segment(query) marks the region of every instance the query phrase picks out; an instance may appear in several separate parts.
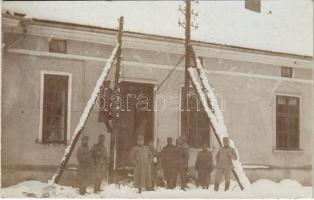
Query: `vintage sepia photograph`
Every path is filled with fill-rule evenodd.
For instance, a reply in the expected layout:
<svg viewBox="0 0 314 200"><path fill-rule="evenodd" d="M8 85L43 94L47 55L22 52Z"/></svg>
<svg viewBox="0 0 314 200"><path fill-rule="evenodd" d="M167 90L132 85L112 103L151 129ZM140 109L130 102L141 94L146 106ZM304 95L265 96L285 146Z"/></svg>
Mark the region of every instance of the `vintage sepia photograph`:
<svg viewBox="0 0 314 200"><path fill-rule="evenodd" d="M179 0L175 1L1 1L1 198L60 198L189 199L240 199L287 198L291 199L312 198L313 116L313 0L212 0L206 1Z"/></svg>

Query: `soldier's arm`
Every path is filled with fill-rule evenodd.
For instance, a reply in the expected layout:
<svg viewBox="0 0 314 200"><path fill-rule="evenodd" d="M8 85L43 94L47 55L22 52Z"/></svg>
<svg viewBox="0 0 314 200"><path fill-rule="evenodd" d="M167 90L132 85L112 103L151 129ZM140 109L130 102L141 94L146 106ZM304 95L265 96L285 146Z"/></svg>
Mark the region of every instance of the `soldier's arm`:
<svg viewBox="0 0 314 200"><path fill-rule="evenodd" d="M216 162L218 165L220 151L219 149L215 157Z"/></svg>
<svg viewBox="0 0 314 200"><path fill-rule="evenodd" d="M210 151L209 156L210 164L209 168L210 167L209 171L210 169L210 172L213 171L214 166L214 162L212 153Z"/></svg>
<svg viewBox="0 0 314 200"><path fill-rule="evenodd" d="M81 148L78 148L77 153L77 158L78 162L82 162L83 158L82 160L82 153Z"/></svg>
<svg viewBox="0 0 314 200"><path fill-rule="evenodd" d="M153 155L152 151L148 148L146 150L148 153L148 157L149 161L148 159L149 163L153 163Z"/></svg>
<svg viewBox="0 0 314 200"><path fill-rule="evenodd" d="M199 155L198 153L197 158L195 164L195 170L198 171L199 167L199 158L200 160Z"/></svg>
<svg viewBox="0 0 314 200"><path fill-rule="evenodd" d="M238 157L236 153L234 148L232 148L231 153L231 159L236 160L238 159Z"/></svg>
<svg viewBox="0 0 314 200"><path fill-rule="evenodd" d="M135 157L135 151L133 147L130 153L130 161L133 166L135 166L136 162Z"/></svg>

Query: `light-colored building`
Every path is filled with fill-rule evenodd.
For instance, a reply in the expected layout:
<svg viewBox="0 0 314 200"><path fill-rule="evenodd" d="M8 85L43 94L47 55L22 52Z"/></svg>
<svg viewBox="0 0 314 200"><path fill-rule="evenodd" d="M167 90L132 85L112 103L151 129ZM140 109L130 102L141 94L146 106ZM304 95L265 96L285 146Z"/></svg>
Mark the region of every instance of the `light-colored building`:
<svg viewBox="0 0 314 200"><path fill-rule="evenodd" d="M2 14L3 37L2 70L2 186L8 186L24 180L35 179L46 181L52 176L59 164L68 143L101 72L116 43L117 31L110 29L35 19L26 19L21 16ZM251 181L261 178L266 178L276 181L286 178L295 179L306 185L311 185L312 131L313 114L312 109L312 57L251 49L200 42L194 42L196 52L203 62L210 84L214 87L230 136L236 143L246 173ZM162 104L171 102L171 108L178 107L184 83L184 61L174 68L184 53L184 40L180 39L125 31L123 38L123 65L121 71L121 94L130 94L130 111L120 113L121 121L117 143L116 166L124 166L130 150L134 143L136 134L140 129L145 133L146 141L151 139L163 148L167 137L178 138L181 134L181 111L177 109L161 108ZM199 147L205 141L217 149L218 145L204 112L192 112L190 120L190 133L188 137L190 148L190 157L189 164L192 170ZM99 134L105 133L108 153L110 136L104 123L99 121L99 112L94 108L84 129L84 134L90 136L90 145L95 143ZM151 111L139 111L134 109L137 100L141 100L140 94L148 95ZM61 183L70 184L75 180L75 172L69 168L61 179ZM73 166L76 162L75 150L68 165ZM107 80L114 80L114 69ZM165 79L172 70L172 74Z"/></svg>

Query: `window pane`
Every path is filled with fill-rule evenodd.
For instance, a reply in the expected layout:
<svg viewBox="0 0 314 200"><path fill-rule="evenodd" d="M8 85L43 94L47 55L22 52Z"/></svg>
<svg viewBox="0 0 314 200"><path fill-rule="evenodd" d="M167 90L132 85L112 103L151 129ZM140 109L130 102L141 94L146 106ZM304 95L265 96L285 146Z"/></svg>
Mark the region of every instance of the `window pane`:
<svg viewBox="0 0 314 200"><path fill-rule="evenodd" d="M290 67L281 67L281 76L283 77L287 77L291 78L292 77L293 69Z"/></svg>
<svg viewBox="0 0 314 200"><path fill-rule="evenodd" d="M67 43L67 41L66 40L62 40L52 39L53 40L49 41L49 51L51 52L62 53L66 53Z"/></svg>
<svg viewBox="0 0 314 200"><path fill-rule="evenodd" d="M299 147L299 136L297 135L290 135L289 138L288 143L289 149L294 150L298 149Z"/></svg>
<svg viewBox="0 0 314 200"><path fill-rule="evenodd" d="M277 138L276 136L277 148L278 148L282 149L287 147L287 142L286 144L287 139L286 137L287 135L283 132L281 132L277 131Z"/></svg>
<svg viewBox="0 0 314 200"><path fill-rule="evenodd" d="M299 118L297 117L291 117L290 119L289 126L290 124L289 131L290 129L290 134L297 135L299 134Z"/></svg>
<svg viewBox="0 0 314 200"><path fill-rule="evenodd" d="M288 123L286 122L288 122L286 117L278 117L277 122L277 127L278 131L286 131L288 127Z"/></svg>
<svg viewBox="0 0 314 200"><path fill-rule="evenodd" d="M286 103L286 98L281 96L277 96L277 104L281 105L285 105Z"/></svg>
<svg viewBox="0 0 314 200"><path fill-rule="evenodd" d="M64 129L61 129L54 128L47 130L47 136L46 141L49 142L55 142L59 143L64 141Z"/></svg>

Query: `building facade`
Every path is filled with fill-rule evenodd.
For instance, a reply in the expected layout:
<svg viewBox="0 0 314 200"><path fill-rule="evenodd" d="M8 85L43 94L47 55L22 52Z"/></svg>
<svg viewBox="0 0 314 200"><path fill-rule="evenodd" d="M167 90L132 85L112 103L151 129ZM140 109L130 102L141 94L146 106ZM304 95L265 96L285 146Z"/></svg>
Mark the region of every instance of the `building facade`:
<svg viewBox="0 0 314 200"><path fill-rule="evenodd" d="M35 19L27 19L16 15L2 14L2 24L3 30L2 57L2 186L8 186L24 180L35 179L47 181L56 170L99 76L116 43L117 31L111 29ZM312 79L312 57L251 49L194 41L195 51L203 63L209 81L216 93L230 137L236 144L246 173L251 181L262 178L270 179L276 181L286 178L295 179L306 185L311 185L311 176L313 104L312 97L313 84ZM126 112L121 112L117 143L115 157L115 167L127 166L128 152L133 145L137 134L145 134L146 142L153 140L157 148L165 146L167 137L178 138L182 132L180 104L184 82L184 61L179 62L184 54L184 41L180 39L130 32L125 32L123 38L123 59L120 80L120 92L128 101ZM188 139L190 150L189 164L192 171L197 153L205 140L215 152L219 146L204 112L200 105L200 112L191 112ZM110 144L110 134L100 117L99 111L95 105L82 134L90 136L90 145L95 143L99 134L105 134L108 153ZM74 151L65 174L60 181L65 184L75 176L75 172L71 167L77 163ZM192 111L199 107L192 89L190 103ZM110 86L114 79L114 66L107 80ZM136 106L145 106L139 111Z"/></svg>

